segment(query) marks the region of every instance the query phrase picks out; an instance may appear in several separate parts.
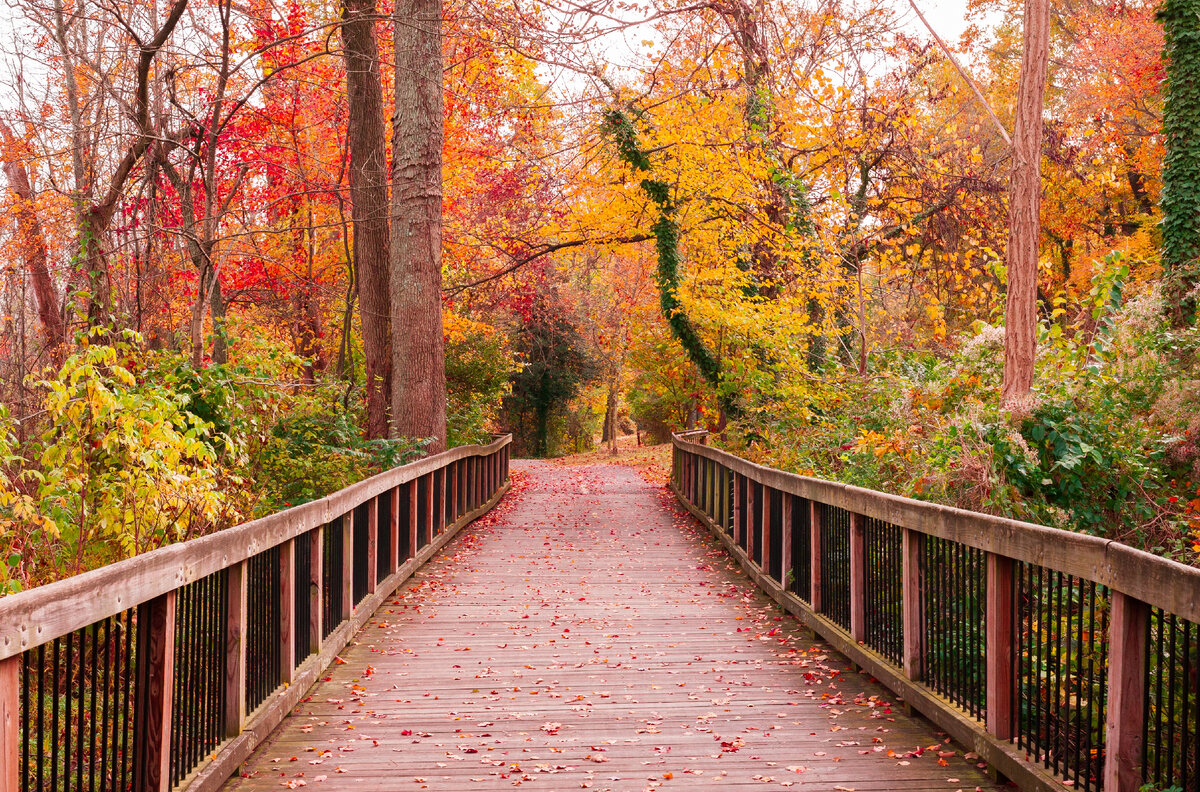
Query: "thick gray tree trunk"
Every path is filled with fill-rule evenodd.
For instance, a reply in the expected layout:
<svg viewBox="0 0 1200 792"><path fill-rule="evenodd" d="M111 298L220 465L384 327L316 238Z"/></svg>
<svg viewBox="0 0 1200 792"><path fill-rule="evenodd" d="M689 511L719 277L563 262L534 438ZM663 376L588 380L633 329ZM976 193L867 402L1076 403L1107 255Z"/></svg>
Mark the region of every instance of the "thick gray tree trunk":
<svg viewBox="0 0 1200 792"><path fill-rule="evenodd" d="M395 11L395 114L393 120L392 221L390 291L393 322L392 436L434 437L431 454L446 448L446 401L441 294L441 242L443 121L441 15L441 0L398 0Z"/></svg>
<svg viewBox="0 0 1200 792"><path fill-rule="evenodd" d="M1032 386L1036 348L1036 301L1041 199L1040 166L1044 97L1049 51L1049 0L1025 0L1022 64L1018 93L1013 138L1013 163L1009 189L1009 239L1007 252L1008 270L1005 355L1002 400L1007 407L1019 407L1027 400Z"/></svg>
<svg viewBox="0 0 1200 792"><path fill-rule="evenodd" d="M346 61L349 127L347 141L350 157L350 188L353 229L353 258L364 345L366 373L367 419L366 436L370 439L387 437L389 431L392 359L390 324L388 170L385 140L384 105L375 18L376 8L374 0L344 0L342 30Z"/></svg>

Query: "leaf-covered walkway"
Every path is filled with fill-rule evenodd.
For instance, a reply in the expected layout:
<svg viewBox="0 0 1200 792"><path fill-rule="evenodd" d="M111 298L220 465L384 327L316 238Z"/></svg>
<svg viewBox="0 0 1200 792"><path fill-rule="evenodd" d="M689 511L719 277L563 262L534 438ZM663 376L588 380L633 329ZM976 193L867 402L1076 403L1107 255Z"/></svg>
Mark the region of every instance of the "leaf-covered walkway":
<svg viewBox="0 0 1200 792"><path fill-rule="evenodd" d="M665 489L648 484L631 469L614 466L568 467L539 463L514 463L514 489L497 509L468 528L380 610L325 678L225 788L231 792L287 788L379 790L578 789L609 790L802 787L825 790L945 790L993 788L981 770L923 721L905 716L887 692L850 668L845 660L802 634L797 624L751 587L710 537L677 507Z"/></svg>

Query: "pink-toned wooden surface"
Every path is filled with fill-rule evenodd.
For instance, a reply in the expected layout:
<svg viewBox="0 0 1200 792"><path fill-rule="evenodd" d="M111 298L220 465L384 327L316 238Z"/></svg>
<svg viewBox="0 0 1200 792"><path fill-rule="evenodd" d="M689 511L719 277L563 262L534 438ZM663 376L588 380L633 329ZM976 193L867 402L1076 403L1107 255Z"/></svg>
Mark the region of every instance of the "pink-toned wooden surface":
<svg viewBox="0 0 1200 792"><path fill-rule="evenodd" d="M466 530L383 606L325 678L226 787L231 792L288 789L490 789L599 790L777 788L836 790L967 790L995 788L976 765L922 720L904 716L892 697L821 643L804 637L797 624L751 587L703 528L681 513L666 489L645 483L633 470L614 466L579 468L514 462L514 490L498 508Z"/></svg>

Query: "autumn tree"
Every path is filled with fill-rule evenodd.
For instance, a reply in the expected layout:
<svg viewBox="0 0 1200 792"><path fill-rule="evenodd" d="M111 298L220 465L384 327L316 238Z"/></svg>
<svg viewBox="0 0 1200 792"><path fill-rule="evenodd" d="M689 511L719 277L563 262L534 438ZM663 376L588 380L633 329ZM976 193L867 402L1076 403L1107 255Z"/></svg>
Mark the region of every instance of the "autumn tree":
<svg viewBox="0 0 1200 792"><path fill-rule="evenodd" d="M346 0L343 6L342 36L345 50L348 117L347 147L350 155L350 188L354 231L353 258L366 362L367 438L387 438L391 406L392 358L390 327L388 181L384 102L377 37L374 0Z"/></svg>
<svg viewBox="0 0 1200 792"><path fill-rule="evenodd" d="M1200 3L1195 0L1166 0L1158 13L1164 27L1164 57L1167 63L1163 133L1167 140L1163 171L1162 210L1163 263L1166 277L1165 294L1168 313L1177 327L1194 322L1197 305L1196 289L1200 279Z"/></svg>
<svg viewBox="0 0 1200 792"><path fill-rule="evenodd" d="M65 341L65 328L56 289L49 272L47 245L42 225L35 202L36 197L26 161L31 158L25 141L17 137L6 123L0 120L0 146L4 147L3 168L14 203L13 208L17 224L17 244L33 286L39 320L48 348L56 348Z"/></svg>
<svg viewBox="0 0 1200 792"><path fill-rule="evenodd" d="M431 453L446 447L446 397L441 296L443 94L441 0L400 0L395 7L395 110L392 143L391 266L389 281L392 322L392 436L432 437Z"/></svg>
<svg viewBox="0 0 1200 792"><path fill-rule="evenodd" d="M1030 393L1034 372L1037 313L1037 279L1041 224L1040 213L1042 187L1040 177L1043 119L1043 102L1049 53L1049 0L1025 0L1022 61L1013 137L1013 162L1009 192L1009 226L1005 358L1002 398L1006 405L1018 406Z"/></svg>

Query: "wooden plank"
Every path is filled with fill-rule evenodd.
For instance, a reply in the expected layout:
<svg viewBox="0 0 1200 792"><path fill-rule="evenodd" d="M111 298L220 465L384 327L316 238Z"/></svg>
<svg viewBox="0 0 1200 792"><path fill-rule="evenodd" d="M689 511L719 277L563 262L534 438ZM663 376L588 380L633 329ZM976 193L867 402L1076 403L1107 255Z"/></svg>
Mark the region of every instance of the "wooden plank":
<svg viewBox="0 0 1200 792"><path fill-rule="evenodd" d="M21 792L20 761L20 716L21 666L23 659L20 655L0 660L0 792Z"/></svg>
<svg viewBox="0 0 1200 792"><path fill-rule="evenodd" d="M432 472L424 478L425 498L425 507L423 533L422 538L424 542L432 541L435 535L434 524L434 479L435 473Z"/></svg>
<svg viewBox="0 0 1200 792"><path fill-rule="evenodd" d="M733 479L733 520L732 531L735 542L740 544L742 528L742 512L740 490L743 481L742 477L735 473L732 473Z"/></svg>
<svg viewBox="0 0 1200 792"><path fill-rule="evenodd" d="M302 539L292 539L280 546L280 623L279 628L281 681L285 684L291 684L295 667L295 637L296 633L295 612L296 581L295 576L295 555L296 543Z"/></svg>
<svg viewBox="0 0 1200 792"><path fill-rule="evenodd" d="M924 622L921 604L922 600L921 555L923 535L910 529L902 529L902 608L903 630L903 672L910 680L919 681L924 678Z"/></svg>
<svg viewBox="0 0 1200 792"><path fill-rule="evenodd" d="M308 534L308 551L310 555L309 604L309 629L310 643L314 652L320 651L323 639L323 568L324 526L319 526Z"/></svg>
<svg viewBox="0 0 1200 792"><path fill-rule="evenodd" d="M814 612L819 614L823 609L823 605L821 593L822 573L821 550L821 517L820 504L816 501L809 501L810 515L810 597L809 601Z"/></svg>
<svg viewBox="0 0 1200 792"><path fill-rule="evenodd" d="M167 792L171 789L170 770L170 731L172 704L172 684L175 672L175 620L176 592L170 592L138 607L138 716L135 728L134 765L135 786L138 792Z"/></svg>
<svg viewBox="0 0 1200 792"><path fill-rule="evenodd" d="M866 641L866 626L865 543L864 518L860 514L850 513L849 553L850 605L851 636L853 640L861 643Z"/></svg>
<svg viewBox="0 0 1200 792"><path fill-rule="evenodd" d="M456 535L458 530L489 511L503 495L503 489L492 500L475 510L464 515L451 532L446 533L381 583L381 587L376 593L368 595L359 611L333 630L321 651L303 664L293 685L271 698L253 714L240 735L227 741L217 749L211 761L202 764L193 776L182 785L181 792L217 792L229 777L240 773L243 763L255 748L269 739L286 716L310 694L310 689L327 671L339 655L393 593L395 589L438 553Z"/></svg>
<svg viewBox="0 0 1200 792"><path fill-rule="evenodd" d="M762 547L760 557L760 568L769 575L771 556L772 537L771 532L771 524L772 516L771 511L772 495L769 489L764 488L762 495L761 534Z"/></svg>
<svg viewBox="0 0 1200 792"><path fill-rule="evenodd" d="M1061 792L1063 784L1040 766L1030 762L1025 752L1011 742L995 740L977 721L956 707L949 706L943 697L920 683L907 679L891 662L873 650L850 640L843 629L792 594L784 591L773 581L765 576L749 561L744 552L718 533L716 537L753 580L781 606L821 636L839 652L913 706L952 737L1026 792ZM888 785L879 787L880 792L889 792L898 788L892 776ZM832 782L843 786L846 778L840 775ZM694 509L688 510L703 522L702 516ZM680 494L676 493L682 504L687 502ZM960 789L961 783L952 781ZM934 785L930 789L946 787Z"/></svg>
<svg viewBox="0 0 1200 792"><path fill-rule="evenodd" d="M369 500L368 512L367 593L374 593L377 584L378 570L378 497Z"/></svg>
<svg viewBox="0 0 1200 792"><path fill-rule="evenodd" d="M450 524L449 513L449 494L450 490L449 479L449 470L444 466L440 472L441 487L441 491L438 504L440 513L439 516L439 529L443 530Z"/></svg>
<svg viewBox="0 0 1200 792"><path fill-rule="evenodd" d="M1009 558L993 553L987 553L986 633L986 698L987 728L991 734L1001 740L1011 740L1014 736L1013 714L1016 683L1013 670L1016 649L1013 619L1014 615L1014 562Z"/></svg>
<svg viewBox="0 0 1200 792"><path fill-rule="evenodd" d="M781 551L780 582L785 589L791 589L790 576L794 576L792 565L793 505L793 497L785 492L782 497L781 535Z"/></svg>
<svg viewBox="0 0 1200 792"><path fill-rule="evenodd" d="M409 521L409 547L411 556L416 556L420 549L419 538L419 516L418 512L419 500L418 489L420 481L414 480L408 484L409 490L409 507L408 511Z"/></svg>
<svg viewBox="0 0 1200 792"><path fill-rule="evenodd" d="M399 502L401 495L400 487L396 487L392 491L390 499L390 509L388 525L390 540L390 562L389 569L394 572L399 569L401 563L399 554L400 524Z"/></svg>
<svg viewBox="0 0 1200 792"><path fill-rule="evenodd" d="M524 789L778 789L781 782L805 789L910 790L998 789L958 751L940 766L933 750L918 758L901 755L941 740L923 722L886 709L893 699L864 675L846 673L850 664L801 632L724 563L710 563L718 547L660 504L657 491L628 470L605 465L602 484L584 495L568 485L573 469L549 465L526 474L529 494L511 498L500 530L482 529L450 549L378 614L317 686L229 787L231 792L274 792L304 771L310 787L317 772L334 784L370 790L421 788L437 791ZM322 767L303 767L304 759L319 760L326 746L333 754ZM750 626L749 614L771 614L765 624ZM350 705L347 689L363 703ZM623 567L630 580L613 575Z"/></svg>
<svg viewBox="0 0 1200 792"><path fill-rule="evenodd" d="M225 678L223 708L223 726L225 738L234 737L240 733L245 717L245 700L247 643L246 638L248 591L248 575L247 562L243 561L230 567L227 574L227 598L225 662Z"/></svg>
<svg viewBox="0 0 1200 792"><path fill-rule="evenodd" d="M1142 740L1146 687L1146 645L1150 608L1144 603L1121 593L1113 593L1111 604L1106 732L1106 750L1103 781L1103 788L1108 792L1138 792L1142 783L1141 771L1144 754Z"/></svg>
<svg viewBox="0 0 1200 792"><path fill-rule="evenodd" d="M748 486L747 493L747 511L746 552L749 559L754 559L756 546L758 525L756 519L758 511L756 507L759 499L759 487L756 487L754 482L747 482Z"/></svg>

